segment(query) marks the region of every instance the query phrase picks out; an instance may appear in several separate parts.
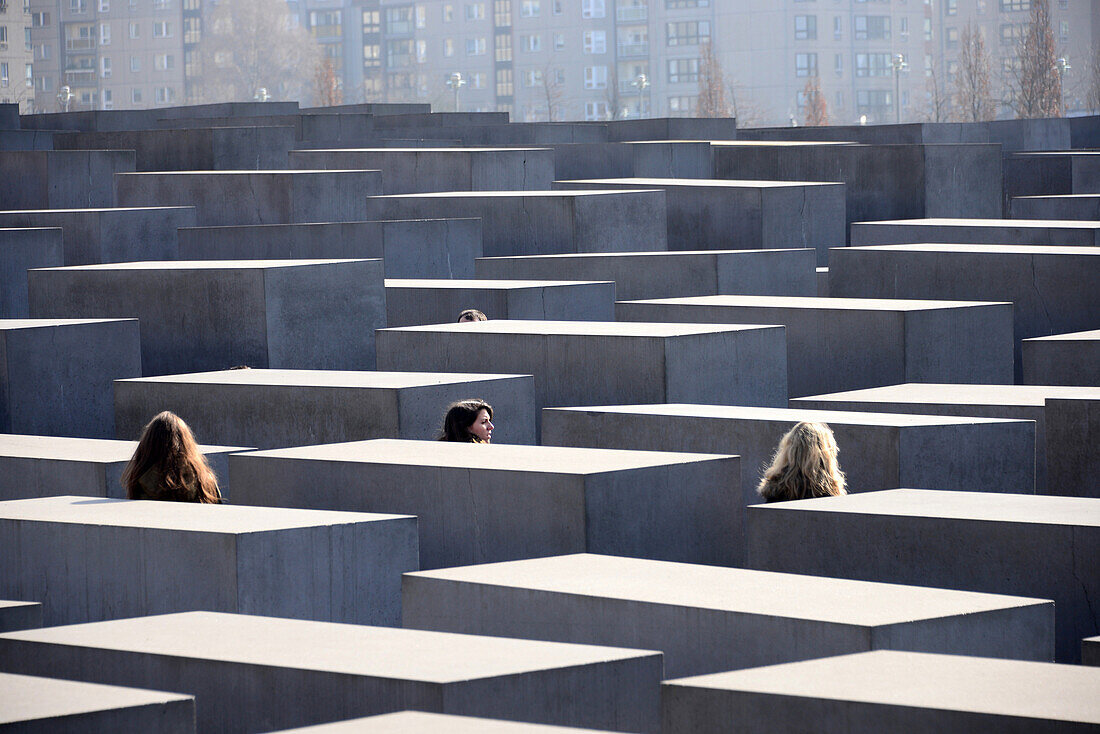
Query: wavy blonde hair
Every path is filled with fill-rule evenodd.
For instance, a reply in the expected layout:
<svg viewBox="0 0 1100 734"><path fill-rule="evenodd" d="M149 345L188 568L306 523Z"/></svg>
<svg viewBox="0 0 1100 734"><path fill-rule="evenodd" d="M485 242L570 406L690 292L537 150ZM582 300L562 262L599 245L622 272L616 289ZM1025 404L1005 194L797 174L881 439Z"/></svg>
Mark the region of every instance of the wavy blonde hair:
<svg viewBox="0 0 1100 734"><path fill-rule="evenodd" d="M826 423L799 422L781 438L770 466L766 469L756 491L768 502L793 500L840 495L846 494L845 477L837 462L838 448L833 432Z"/></svg>

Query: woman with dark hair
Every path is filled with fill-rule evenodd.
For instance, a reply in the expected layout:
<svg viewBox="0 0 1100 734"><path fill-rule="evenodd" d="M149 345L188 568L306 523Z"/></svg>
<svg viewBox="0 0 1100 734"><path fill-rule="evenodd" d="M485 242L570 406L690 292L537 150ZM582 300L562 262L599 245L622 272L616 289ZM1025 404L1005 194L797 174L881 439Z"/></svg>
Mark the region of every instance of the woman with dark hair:
<svg viewBox="0 0 1100 734"><path fill-rule="evenodd" d="M443 428L438 438L441 441L459 442L490 443L494 427L491 420L493 413L492 406L480 399L470 399L453 403L448 407L444 420Z"/></svg>
<svg viewBox="0 0 1100 734"><path fill-rule="evenodd" d="M833 432L826 423L800 422L793 427L780 441L771 465L766 469L756 491L768 502L772 502L842 495L846 494L845 477L837 462L838 448Z"/></svg>
<svg viewBox="0 0 1100 734"><path fill-rule="evenodd" d="M191 431L184 421L173 413L166 411L157 415L145 426L134 454L122 475L121 481L130 499L209 503L220 503L222 500L216 477L198 446Z"/></svg>

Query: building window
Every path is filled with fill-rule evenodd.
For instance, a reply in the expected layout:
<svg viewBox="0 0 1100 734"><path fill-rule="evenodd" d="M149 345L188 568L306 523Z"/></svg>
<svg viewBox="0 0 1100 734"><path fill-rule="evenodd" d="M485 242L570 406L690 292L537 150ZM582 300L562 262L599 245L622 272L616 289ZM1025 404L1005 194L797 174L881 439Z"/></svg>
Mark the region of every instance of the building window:
<svg viewBox="0 0 1100 734"><path fill-rule="evenodd" d="M562 15L563 11L563 7L562 0L552 0L552 15Z"/></svg>
<svg viewBox="0 0 1100 734"><path fill-rule="evenodd" d="M36 12L31 14L31 23L32 27L46 27L50 25L51 20L49 12Z"/></svg>
<svg viewBox="0 0 1100 734"><path fill-rule="evenodd" d="M8 29L6 25L4 26L0 26L0 50L6 50L8 46Z"/></svg>
<svg viewBox="0 0 1100 734"><path fill-rule="evenodd" d="M843 76L843 54L834 54L834 71L837 76Z"/></svg>
<svg viewBox="0 0 1100 734"><path fill-rule="evenodd" d="M605 120L609 118L607 101L590 101L585 103L585 121L594 121Z"/></svg>
<svg viewBox="0 0 1100 734"><path fill-rule="evenodd" d="M667 9L681 9L686 8L709 7L710 3L709 0L666 0L665 5Z"/></svg>
<svg viewBox="0 0 1100 734"><path fill-rule="evenodd" d="M890 16L872 16L858 15L854 17L854 36L856 40L886 40L890 39Z"/></svg>
<svg viewBox="0 0 1100 734"><path fill-rule="evenodd" d="M817 53L798 53L796 56L796 76L803 77L818 76Z"/></svg>
<svg viewBox="0 0 1100 734"><path fill-rule="evenodd" d="M111 89L106 89L102 91L102 109L109 110L113 108L113 93Z"/></svg>
<svg viewBox="0 0 1100 734"><path fill-rule="evenodd" d="M1069 37L1069 27L1070 25L1068 21L1062 20L1059 25L1059 39L1062 41L1068 41Z"/></svg>
<svg viewBox="0 0 1100 734"><path fill-rule="evenodd" d="M539 17L540 13L540 0L522 0L520 10L520 16L524 18L530 18Z"/></svg>
<svg viewBox="0 0 1100 734"><path fill-rule="evenodd" d="M887 53L866 54L861 53L855 55L855 73L857 77L887 77L891 75L893 70L891 56Z"/></svg>
<svg viewBox="0 0 1100 734"><path fill-rule="evenodd" d="M338 10L332 10L330 11L310 11L309 16L310 34L315 38L342 37L342 11Z"/></svg>
<svg viewBox="0 0 1100 734"><path fill-rule="evenodd" d="M70 11L75 14L87 13L87 0L70 0Z"/></svg>
<svg viewBox="0 0 1100 734"><path fill-rule="evenodd" d="M710 23L706 21L688 21L684 22L667 23L667 46L693 45L708 41L710 37Z"/></svg>
<svg viewBox="0 0 1100 734"><path fill-rule="evenodd" d="M443 42L443 57L452 57L454 54L454 44L453 39L449 38L445 38Z"/></svg>
<svg viewBox="0 0 1100 734"><path fill-rule="evenodd" d="M444 23L448 23L453 21L454 17L454 12L452 4L444 4L442 8L442 19Z"/></svg>
<svg viewBox="0 0 1100 734"><path fill-rule="evenodd" d="M376 10L364 10L362 13L362 32L365 36L367 34L380 33L381 29L380 16L380 11Z"/></svg>
<svg viewBox="0 0 1100 734"><path fill-rule="evenodd" d="M509 97L514 94L513 81L513 73L512 69L506 68L496 70L495 80L496 94L497 98L504 97Z"/></svg>
<svg viewBox="0 0 1100 734"><path fill-rule="evenodd" d="M554 50L560 50L564 49L565 45L565 33L554 33Z"/></svg>
<svg viewBox="0 0 1100 734"><path fill-rule="evenodd" d="M481 3L470 3L465 5L465 18L467 21L482 20L485 18L485 5L482 1Z"/></svg>
<svg viewBox="0 0 1100 734"><path fill-rule="evenodd" d="M9 77L9 62L0 62L0 87L8 87L10 82Z"/></svg>
<svg viewBox="0 0 1100 734"><path fill-rule="evenodd" d="M159 87L155 89L155 102L158 104L167 104L173 102L175 98L174 88L170 87Z"/></svg>
<svg viewBox="0 0 1100 734"><path fill-rule="evenodd" d="M947 48L957 48L959 40L959 33L957 27L949 27L945 29L945 37Z"/></svg>
<svg viewBox="0 0 1100 734"><path fill-rule="evenodd" d="M110 57L101 57L100 62L100 74L101 78L110 78L112 75L112 61Z"/></svg>
<svg viewBox="0 0 1100 734"><path fill-rule="evenodd" d="M542 85L542 72L539 70L524 70L521 74L524 87L534 87Z"/></svg>
<svg viewBox="0 0 1100 734"><path fill-rule="evenodd" d="M1025 27L1023 24L1003 24L1001 27L1001 41L1002 45L1008 45L1013 46L1017 45L1020 40L1023 36Z"/></svg>
<svg viewBox="0 0 1100 734"><path fill-rule="evenodd" d="M694 116L696 112L698 96L676 96L668 98L668 105L670 114L677 117Z"/></svg>
<svg viewBox="0 0 1100 734"><path fill-rule="evenodd" d="M129 25L129 39L138 39L140 36L139 24L131 22Z"/></svg>
<svg viewBox="0 0 1100 734"><path fill-rule="evenodd" d="M99 41L100 45L110 45L111 41L111 29L110 24L104 23L99 25Z"/></svg>
<svg viewBox="0 0 1100 734"><path fill-rule="evenodd" d="M671 59L667 61L668 79L669 83L698 82L699 59Z"/></svg>
<svg viewBox="0 0 1100 734"><path fill-rule="evenodd" d="M364 68L369 69L377 68L381 66L381 49L380 44L364 44L363 49L363 64Z"/></svg>
<svg viewBox="0 0 1100 734"><path fill-rule="evenodd" d="M833 31L834 40L842 40L843 32L843 20L842 16L834 16Z"/></svg>
<svg viewBox="0 0 1100 734"><path fill-rule="evenodd" d="M466 55L484 55L486 52L486 39L483 37L466 39Z"/></svg>
<svg viewBox="0 0 1100 734"><path fill-rule="evenodd" d="M796 40L812 40L817 38L817 33L816 16L810 15L799 15L794 17L795 37Z"/></svg>
<svg viewBox="0 0 1100 734"><path fill-rule="evenodd" d="M944 5L944 14L947 16L956 16L958 12L958 4L957 0L945 0Z"/></svg>
<svg viewBox="0 0 1100 734"><path fill-rule="evenodd" d="M416 60L419 65L427 62L427 40L416 40Z"/></svg>
<svg viewBox="0 0 1100 734"><path fill-rule="evenodd" d="M414 33L413 22L413 14L412 7L386 8L386 30L388 34L403 35Z"/></svg>
<svg viewBox="0 0 1100 734"><path fill-rule="evenodd" d="M606 35L605 31L599 30L593 30L591 31L584 31L582 39L583 41L583 52L586 54L602 54L606 53Z"/></svg>
<svg viewBox="0 0 1100 734"><path fill-rule="evenodd" d="M584 88L589 90L596 89L607 89L608 67L603 66L584 67Z"/></svg>
<svg viewBox="0 0 1100 734"><path fill-rule="evenodd" d="M586 19L602 18L606 17L605 0L582 0L582 17Z"/></svg>
<svg viewBox="0 0 1100 734"><path fill-rule="evenodd" d="M495 36L495 62L509 62L513 60L512 45L512 36L509 34L499 34Z"/></svg>
<svg viewBox="0 0 1100 734"><path fill-rule="evenodd" d="M485 87L485 73L481 72L473 72L470 77L470 87L473 89L481 89Z"/></svg>
<svg viewBox="0 0 1100 734"><path fill-rule="evenodd" d="M1030 10L1031 6L1030 0L1000 0L1000 8L1002 12L1019 11L1023 11Z"/></svg>
<svg viewBox="0 0 1100 734"><path fill-rule="evenodd" d="M424 29L426 26L426 8L422 5L417 5L414 10L415 20L415 27L418 29Z"/></svg>
<svg viewBox="0 0 1100 734"><path fill-rule="evenodd" d="M28 88L33 88L34 84L33 75L33 68L32 64L25 64L25 86Z"/></svg>
<svg viewBox="0 0 1100 734"><path fill-rule="evenodd" d="M141 70L141 66L139 57L131 56L130 59L130 71L133 73L139 73Z"/></svg>
<svg viewBox="0 0 1100 734"><path fill-rule="evenodd" d="M541 35L525 35L520 36L521 46L521 51L529 53L532 52L537 52L541 50Z"/></svg>
<svg viewBox="0 0 1100 734"><path fill-rule="evenodd" d="M172 70L174 67L174 56L169 54L154 54L154 68L158 71L163 71Z"/></svg>
<svg viewBox="0 0 1100 734"><path fill-rule="evenodd" d="M137 88L133 88L131 91L131 102L134 104L140 104L143 100L142 93L141 89Z"/></svg>
<svg viewBox="0 0 1100 734"><path fill-rule="evenodd" d="M98 0L98 11L102 13L109 12L110 8L109 0Z"/></svg>
<svg viewBox="0 0 1100 734"><path fill-rule="evenodd" d="M171 28L169 23L165 21L157 21L153 23L153 38L166 38L171 36Z"/></svg>

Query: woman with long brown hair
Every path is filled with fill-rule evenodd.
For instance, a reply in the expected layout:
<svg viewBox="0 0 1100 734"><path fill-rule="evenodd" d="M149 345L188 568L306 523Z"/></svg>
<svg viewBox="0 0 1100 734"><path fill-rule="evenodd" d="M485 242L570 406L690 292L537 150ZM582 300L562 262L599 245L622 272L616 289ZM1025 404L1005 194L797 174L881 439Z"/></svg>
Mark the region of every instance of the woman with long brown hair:
<svg viewBox="0 0 1100 734"><path fill-rule="evenodd" d="M459 442L490 443L494 427L492 421L493 410L491 405L481 399L470 399L456 402L449 406L444 418L444 424L438 440L442 441Z"/></svg>
<svg viewBox="0 0 1100 734"><path fill-rule="evenodd" d="M198 446L187 424L172 412L164 411L155 416L145 427L134 454L122 475L121 481L130 499L158 500L205 503L220 503L222 500L216 477Z"/></svg>
<svg viewBox="0 0 1100 734"><path fill-rule="evenodd" d="M837 462L838 448L833 432L826 423L800 422L781 438L771 465L765 471L756 491L768 502L772 502L841 495L846 494L845 477Z"/></svg>

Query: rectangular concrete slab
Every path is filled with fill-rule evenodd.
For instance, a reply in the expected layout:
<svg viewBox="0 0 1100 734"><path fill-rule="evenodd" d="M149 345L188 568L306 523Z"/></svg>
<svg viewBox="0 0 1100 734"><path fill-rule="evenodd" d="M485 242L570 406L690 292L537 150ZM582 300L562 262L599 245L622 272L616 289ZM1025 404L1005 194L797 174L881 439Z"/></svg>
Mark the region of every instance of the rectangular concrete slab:
<svg viewBox="0 0 1100 734"><path fill-rule="evenodd" d="M555 177L566 180L608 177L624 178L633 177L707 178L713 175L712 143L708 140L654 139L647 140L591 143L562 143L553 145Z"/></svg>
<svg viewBox="0 0 1100 734"><path fill-rule="evenodd" d="M33 270L29 273L30 311L37 317L73 316L94 317L125 316L140 320L143 375L155 375L225 368L236 366L320 369L369 369L374 367L374 329L386 324L382 261L373 260L256 260L123 263Z"/></svg>
<svg viewBox="0 0 1100 734"><path fill-rule="evenodd" d="M385 280L387 317L387 326L396 327L455 322L460 312L468 308L475 308L483 312L489 319L607 321L614 321L615 287L614 282L580 281L426 279L387 279Z"/></svg>
<svg viewBox="0 0 1100 734"><path fill-rule="evenodd" d="M1080 662L1080 639L1100 632L1100 611L1092 601L1100 591L1100 499L1088 498L1000 494L994 503L983 493L899 489L835 497L751 506L747 512L748 567L770 570L1054 599L1056 606L1056 661ZM805 547L814 547L815 553L804 553Z"/></svg>
<svg viewBox="0 0 1100 734"><path fill-rule="evenodd" d="M147 687L170 687L199 699L198 730L236 733L265 731L409 709L656 734L659 729L658 694L662 656L656 652L206 612L191 612L0 635L0 666L7 671L38 675L65 674L94 682Z"/></svg>
<svg viewBox="0 0 1100 734"><path fill-rule="evenodd" d="M598 734L607 730L584 729L499 720L467 716L459 716L418 711L403 711L330 723L281 731L277 734L432 734L439 732L457 734Z"/></svg>
<svg viewBox="0 0 1100 734"><path fill-rule="evenodd" d="M29 318L27 270L34 268L64 266L63 232L60 227L22 228L0 228L0 319Z"/></svg>
<svg viewBox="0 0 1100 734"><path fill-rule="evenodd" d="M1100 636L1087 638L1082 641L1082 664L1093 666L1100 666Z"/></svg>
<svg viewBox="0 0 1100 734"><path fill-rule="evenodd" d="M42 626L42 604L37 602L0 600L0 632L5 632L25 629L38 628Z"/></svg>
<svg viewBox="0 0 1100 734"><path fill-rule="evenodd" d="M0 673L0 730L30 734L43 734L61 732L80 732L108 734L125 731L159 734L193 734L195 730L195 698L188 695L32 676Z"/></svg>
<svg viewBox="0 0 1100 734"><path fill-rule="evenodd" d="M684 451L741 455L741 495L745 505L762 501L755 490L783 435L799 421L825 422L832 428L840 449L839 463L846 476L849 493L910 486L989 492L1033 493L1034 482L1034 422L985 418L962 418L846 411L673 404L548 408L543 411L543 444L638 450Z"/></svg>
<svg viewBox="0 0 1100 734"><path fill-rule="evenodd" d="M119 437L137 436L147 420L159 410L169 409L184 418L201 440L253 446L263 449L378 438L433 439L440 433L447 406L454 401L478 397L493 405L498 424L495 434L498 442L534 445L536 418L534 378L528 375L365 371L248 369L122 380L115 383L115 408Z"/></svg>
<svg viewBox="0 0 1100 734"><path fill-rule="evenodd" d="M1004 186L1006 200L1017 196L1051 194L1100 194L1100 154L1096 151L1049 151L1021 152L1004 155Z"/></svg>
<svg viewBox="0 0 1100 734"><path fill-rule="evenodd" d="M785 326L787 343L788 391L793 396L908 382L952 382L997 383L1012 380L1012 304L965 301L924 301L891 299L819 298L720 295L684 298L617 302L616 317L621 321L747 324L779 324Z"/></svg>
<svg viewBox="0 0 1100 734"><path fill-rule="evenodd" d="M119 149L136 151L135 170L141 172L154 171L225 170L250 169L282 169L288 167L288 153L295 145L295 129L290 126L248 126L247 119L241 119L236 127L218 127L168 130L138 129L86 132L56 133L53 146L57 149Z"/></svg>
<svg viewBox="0 0 1100 734"><path fill-rule="evenodd" d="M396 625L400 618L400 573L418 569L416 518L397 515L334 512L61 496L0 502L0 549L4 557L22 560L0 569L0 597L39 600L43 606L43 624L48 626L198 609L356 623ZM202 562L180 563L185 548L188 557Z"/></svg>
<svg viewBox="0 0 1100 734"><path fill-rule="evenodd" d="M1048 482L1053 494L1100 498L1100 450L1095 437L1100 433L1100 394L1092 398L1066 397L1049 397L1045 399L1043 412L1045 420L1047 453L1046 460Z"/></svg>
<svg viewBox="0 0 1100 734"><path fill-rule="evenodd" d="M699 454L392 440L385 439L238 454L229 462L237 501L243 504L372 512L382 507L419 516L421 568L434 568L586 551L706 563L734 563L742 559L739 545L729 539L738 536L741 519L737 457Z"/></svg>
<svg viewBox="0 0 1100 734"><path fill-rule="evenodd" d="M813 249L784 249L780 250L746 250L561 254L557 255L481 258L474 263L478 277L506 279L590 279L611 280L615 282L617 298L621 300L724 294L802 296L816 296L814 276L816 255Z"/></svg>
<svg viewBox="0 0 1100 734"><path fill-rule="evenodd" d="M1100 329L1024 339L1022 345L1023 383L1033 385L1071 385L1100 387ZM1098 308L1100 308L1100 294L1098 294Z"/></svg>
<svg viewBox="0 0 1100 734"><path fill-rule="evenodd" d="M484 256L504 256L590 252L660 251L668 249L665 231L665 194L658 190L541 191L447 192L366 197L366 219L411 219L449 217L478 217L482 219Z"/></svg>
<svg viewBox="0 0 1100 734"><path fill-rule="evenodd" d="M1012 197L1010 204L1012 217L1017 219L1046 220L1077 220L1100 221L1100 194L1067 194L1063 195Z"/></svg>
<svg viewBox="0 0 1100 734"><path fill-rule="evenodd" d="M962 656L890 651L876 651L668 681L662 684L662 732L673 734L766 730L783 734L806 731L806 722L814 721L814 731L830 734L872 734L885 731L998 732L1085 732L1100 725L1100 705L1095 693L1100 684L1100 671L1074 666Z"/></svg>
<svg viewBox="0 0 1100 734"><path fill-rule="evenodd" d="M927 218L921 219L856 222L851 225L851 246L930 243L1065 246L1094 246L1100 244L1100 222L1048 220L958 218Z"/></svg>
<svg viewBox="0 0 1100 734"><path fill-rule="evenodd" d="M0 210L63 208L116 207L113 175L135 171L135 153L131 150L30 150L30 151L0 151ZM153 206L165 204L157 201Z"/></svg>

